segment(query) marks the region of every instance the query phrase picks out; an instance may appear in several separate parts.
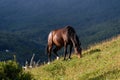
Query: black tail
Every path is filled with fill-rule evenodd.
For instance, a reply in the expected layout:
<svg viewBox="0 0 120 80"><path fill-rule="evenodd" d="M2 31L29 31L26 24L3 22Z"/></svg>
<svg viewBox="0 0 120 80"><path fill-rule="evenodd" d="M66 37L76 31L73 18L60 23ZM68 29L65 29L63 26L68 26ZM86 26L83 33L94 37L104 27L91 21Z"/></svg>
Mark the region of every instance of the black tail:
<svg viewBox="0 0 120 80"><path fill-rule="evenodd" d="M47 45L45 50L45 54L48 54L49 50L48 52L48 45Z"/></svg>

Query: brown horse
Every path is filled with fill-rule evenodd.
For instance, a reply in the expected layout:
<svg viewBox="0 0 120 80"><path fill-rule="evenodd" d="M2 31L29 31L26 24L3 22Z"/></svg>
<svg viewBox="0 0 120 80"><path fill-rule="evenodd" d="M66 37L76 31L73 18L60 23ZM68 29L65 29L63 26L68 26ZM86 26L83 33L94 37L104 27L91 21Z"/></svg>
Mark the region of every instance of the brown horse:
<svg viewBox="0 0 120 80"><path fill-rule="evenodd" d="M78 37L74 29L70 26L66 26L66 27L59 29L51 31L48 36L48 41L47 50L48 56L48 60L50 63L50 59L53 46L55 46L55 48L53 50L54 54L57 56L57 60L59 58L57 52L59 50L63 47L64 47L64 61L66 59L67 49L68 45L70 45L70 51L69 58L71 58L71 55L72 47L74 47L75 54L76 52L78 54L78 58L82 57L82 53L81 55L82 50L80 46L81 44L79 41Z"/></svg>

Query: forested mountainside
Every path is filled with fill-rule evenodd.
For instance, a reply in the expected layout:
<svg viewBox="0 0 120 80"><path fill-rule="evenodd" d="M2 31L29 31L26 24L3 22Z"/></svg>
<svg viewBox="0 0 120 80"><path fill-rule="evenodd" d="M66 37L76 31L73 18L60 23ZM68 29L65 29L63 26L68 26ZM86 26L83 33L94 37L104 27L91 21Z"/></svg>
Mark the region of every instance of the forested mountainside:
<svg viewBox="0 0 120 80"><path fill-rule="evenodd" d="M45 56L45 47L47 43L47 36L48 34L51 30L63 27L67 25L70 25L74 27L77 33L82 44L83 49L84 48L88 47L88 45L93 44L112 37L118 35L120 32L120 0L0 0L0 52L2 56L3 56L4 55L4 51L8 49L12 54L16 54L18 58L19 61L23 60L24 61L30 58L31 57L33 53L38 54L37 59L44 59L41 57ZM3 57L0 60L8 59L9 58ZM9 54L5 54L6 56ZM20 59L23 58L25 59Z"/></svg>

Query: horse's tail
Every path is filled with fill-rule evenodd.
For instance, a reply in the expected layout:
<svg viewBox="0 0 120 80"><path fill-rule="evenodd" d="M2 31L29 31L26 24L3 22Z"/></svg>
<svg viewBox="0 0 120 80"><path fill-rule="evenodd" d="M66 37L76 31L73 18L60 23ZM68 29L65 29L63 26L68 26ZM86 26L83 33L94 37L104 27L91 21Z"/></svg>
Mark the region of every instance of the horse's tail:
<svg viewBox="0 0 120 80"><path fill-rule="evenodd" d="M45 54L48 54L49 50L48 49L48 45L47 45L45 50Z"/></svg>
<svg viewBox="0 0 120 80"><path fill-rule="evenodd" d="M49 50L50 47L53 43L52 38L53 40L53 32L50 32L48 36L48 43L46 47L46 54L50 53L50 48Z"/></svg>
<svg viewBox="0 0 120 80"><path fill-rule="evenodd" d="M46 54L50 53L49 52L49 46L47 44L46 49Z"/></svg>

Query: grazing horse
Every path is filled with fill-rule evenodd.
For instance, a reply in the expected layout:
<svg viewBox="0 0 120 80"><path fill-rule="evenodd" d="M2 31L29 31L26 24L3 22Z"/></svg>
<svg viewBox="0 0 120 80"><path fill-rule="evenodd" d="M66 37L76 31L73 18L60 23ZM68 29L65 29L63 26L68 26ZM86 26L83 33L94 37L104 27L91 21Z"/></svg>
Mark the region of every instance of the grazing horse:
<svg viewBox="0 0 120 80"><path fill-rule="evenodd" d="M48 62L50 62L51 58L50 60L51 54L52 50L56 56L57 56L57 60L59 58L57 52L59 50L63 47L64 47L64 61L66 59L67 49L68 45L70 45L70 51L69 58L71 58L71 55L72 47L74 47L75 54L76 52L78 54L78 58L82 57L82 53L81 55L82 50L80 46L81 44L79 41L79 39L73 27L69 26L66 26L66 27L59 29L51 31L48 36L47 52L48 54ZM54 45L55 47L53 50L52 49L53 47Z"/></svg>

